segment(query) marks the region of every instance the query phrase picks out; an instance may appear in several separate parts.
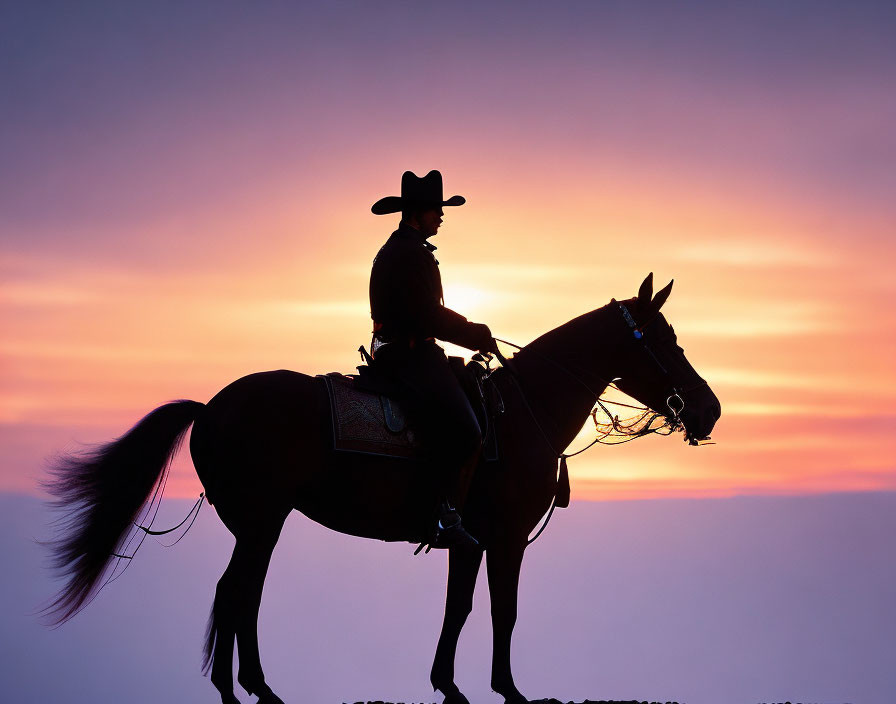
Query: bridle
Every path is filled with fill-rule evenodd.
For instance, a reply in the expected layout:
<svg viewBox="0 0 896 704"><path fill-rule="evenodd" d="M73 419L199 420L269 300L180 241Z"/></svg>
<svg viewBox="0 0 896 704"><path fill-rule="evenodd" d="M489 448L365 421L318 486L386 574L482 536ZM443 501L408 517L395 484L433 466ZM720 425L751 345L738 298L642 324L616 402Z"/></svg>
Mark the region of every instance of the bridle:
<svg viewBox="0 0 896 704"><path fill-rule="evenodd" d="M599 436L583 448L573 453L558 452L529 403L514 365L496 348L495 353L504 368L510 373L510 377L516 386L528 411L548 446L559 461L557 477L554 494L551 505L540 528L533 537L527 540L527 545L533 543L545 530L557 505L558 489L563 482L567 496L562 508L568 505L568 479L567 458L583 453L594 445L600 443L603 438ZM686 406L681 396L708 383L704 380L684 390L679 389L672 379L668 371L651 348L644 336L643 328L651 321L639 327L626 306L612 299L617 305L634 339L647 353L656 365L665 379L670 382L666 403L671 414L665 416L665 424L660 428L668 428L670 433L679 430L686 430L679 416ZM530 348L527 352L534 354L563 372L589 392L595 402L613 422L614 429L617 422L601 400L601 394L595 392L582 378L559 363ZM503 343L522 351L523 347L499 338L494 338L496 342ZM605 388L613 385L611 380L598 379ZM698 445L696 438L685 436L690 444ZM660 430L656 429L638 433L636 437Z"/></svg>
<svg viewBox="0 0 896 704"><path fill-rule="evenodd" d="M680 389L651 347L644 333L644 329L651 321L639 326L626 306L614 300L612 302L616 304L632 334L633 339L648 355L668 383L668 392L665 402L670 414L664 414L668 425L672 430L683 429L680 415L686 405L681 394L686 394L708 383L702 379L698 383L685 389ZM601 393L597 392L577 374L554 360L530 348L527 352L533 354L560 370L587 391L608 416L613 418L601 401ZM510 371L513 378L518 377L513 364L507 360L500 351L496 351L496 355L504 367ZM612 381L596 377L604 388L612 386L617 388ZM522 347L506 340L495 338L496 341L509 345L521 351ZM555 453L560 457L562 453Z"/></svg>
<svg viewBox="0 0 896 704"><path fill-rule="evenodd" d="M666 399L666 405L671 413L669 422L673 429L684 428L679 416L686 406L682 394L686 394L708 384L702 379L698 383L686 389L679 389L672 379L668 371L653 351L645 338L643 330L652 320L652 318L640 326L636 322L626 306L622 303L616 302L634 338L646 352L669 383L669 392ZM691 445L697 445L697 440L690 436L688 440Z"/></svg>

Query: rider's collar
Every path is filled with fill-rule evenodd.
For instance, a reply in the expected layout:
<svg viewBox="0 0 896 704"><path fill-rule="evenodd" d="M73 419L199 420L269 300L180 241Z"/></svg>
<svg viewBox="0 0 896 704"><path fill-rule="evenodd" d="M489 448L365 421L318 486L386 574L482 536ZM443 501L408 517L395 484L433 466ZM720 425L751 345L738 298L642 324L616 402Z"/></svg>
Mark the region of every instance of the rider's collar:
<svg viewBox="0 0 896 704"><path fill-rule="evenodd" d="M418 241L430 252L436 251L437 247L431 244L427 239L422 232L402 220L397 231L401 236Z"/></svg>

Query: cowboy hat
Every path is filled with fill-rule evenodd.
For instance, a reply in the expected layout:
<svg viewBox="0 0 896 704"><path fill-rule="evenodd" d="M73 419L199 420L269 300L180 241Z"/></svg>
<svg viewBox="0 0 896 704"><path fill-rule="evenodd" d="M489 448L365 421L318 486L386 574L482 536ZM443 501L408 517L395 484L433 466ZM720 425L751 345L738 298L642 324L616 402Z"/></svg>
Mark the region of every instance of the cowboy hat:
<svg viewBox="0 0 896 704"><path fill-rule="evenodd" d="M405 210L433 208L440 208L444 206L459 206L465 203L465 198L455 195L447 200L443 200L443 193L442 174L436 170L432 170L425 176L420 178L410 171L403 172L401 183L401 196L390 196L382 198L372 205L371 210L374 214L381 215L393 213Z"/></svg>

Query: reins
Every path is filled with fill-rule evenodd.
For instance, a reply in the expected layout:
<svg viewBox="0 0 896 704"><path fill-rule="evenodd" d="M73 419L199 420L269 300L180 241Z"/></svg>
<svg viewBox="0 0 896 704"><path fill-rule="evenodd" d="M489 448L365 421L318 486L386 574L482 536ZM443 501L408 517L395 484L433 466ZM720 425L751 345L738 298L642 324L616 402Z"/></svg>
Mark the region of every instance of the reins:
<svg viewBox="0 0 896 704"><path fill-rule="evenodd" d="M550 507L541 526L534 536L527 540L527 545L532 544L545 530L558 504L558 496L562 483L565 495L562 508L568 507L569 487L568 470L566 459L580 454L595 444L601 438L597 438L584 448L574 453L568 454L557 451L550 438L531 407L520 382L516 371L500 351L496 349L496 355L504 368L510 372L510 378L518 390L526 408L549 448L559 461L554 493ZM577 377L563 367L552 360L549 360L587 388L593 396L593 391ZM497 341L508 345L520 350L524 349L517 344L498 338L493 338Z"/></svg>
<svg viewBox="0 0 896 704"><path fill-rule="evenodd" d="M640 430L633 433L628 438L617 443L602 443L612 430L623 433L617 416L613 416L604 404L608 403L644 412L642 419L652 412L660 414L645 407L639 407L615 401L604 401L581 377L554 360L532 349L525 350L562 371L590 393L596 404L609 418L611 430L599 435L586 446L572 453L558 452L531 406L520 382L519 375L512 362L508 361L496 346L496 355L518 390L526 408L549 448L558 460L557 476L552 501L540 528L533 537L527 540L527 545L531 544L544 532L557 506L564 508L569 505L569 481L567 459L581 454L596 444L622 444L643 436L668 428L673 432L681 427L680 414L685 407L681 395L706 383L704 382L684 391L680 391L673 384L672 392L665 401L672 414L671 419L666 415L664 425L651 429L652 419ZM643 334L626 307L622 303L617 303L626 322L632 331L634 339L639 341L665 376L669 378L667 370L643 339ZM506 344L520 351L525 349L512 342L494 337L496 342ZM605 389L609 387L619 389L611 381L600 379ZM591 414L596 427L598 426L595 407ZM558 504L558 496L563 490L563 502ZM680 404L677 408L672 402L676 398Z"/></svg>

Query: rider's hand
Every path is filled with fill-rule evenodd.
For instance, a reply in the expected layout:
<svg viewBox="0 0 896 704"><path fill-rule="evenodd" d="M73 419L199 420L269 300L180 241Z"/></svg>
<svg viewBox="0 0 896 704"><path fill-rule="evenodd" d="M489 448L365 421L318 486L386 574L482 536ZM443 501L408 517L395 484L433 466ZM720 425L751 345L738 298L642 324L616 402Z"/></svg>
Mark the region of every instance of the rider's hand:
<svg viewBox="0 0 896 704"><path fill-rule="evenodd" d="M488 326L484 324L474 324L476 329L475 333L476 339L476 348L479 352L488 353L493 353L497 351L497 345Z"/></svg>

